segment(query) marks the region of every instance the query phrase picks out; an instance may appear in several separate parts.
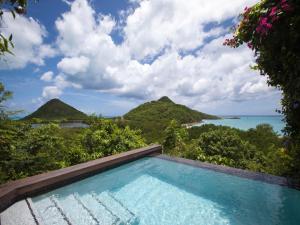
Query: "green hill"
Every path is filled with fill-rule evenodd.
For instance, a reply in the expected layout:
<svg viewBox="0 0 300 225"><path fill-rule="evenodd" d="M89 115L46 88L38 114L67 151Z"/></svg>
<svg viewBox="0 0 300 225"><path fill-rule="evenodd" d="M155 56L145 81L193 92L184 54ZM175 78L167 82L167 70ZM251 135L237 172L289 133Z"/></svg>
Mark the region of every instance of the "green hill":
<svg viewBox="0 0 300 225"><path fill-rule="evenodd" d="M31 119L36 118L44 120L82 120L87 118L87 115L71 106L65 103L58 99L53 99L49 101L48 101L34 112L28 116L24 117L24 120L28 120Z"/></svg>
<svg viewBox="0 0 300 225"><path fill-rule="evenodd" d="M159 141L162 135L162 131L166 128L170 121L174 119L183 124L188 123L199 122L204 119L217 119L218 117L193 110L183 105L177 104L165 96L156 101L147 102L135 108L123 116L126 122L132 127L136 129L141 129L148 142Z"/></svg>

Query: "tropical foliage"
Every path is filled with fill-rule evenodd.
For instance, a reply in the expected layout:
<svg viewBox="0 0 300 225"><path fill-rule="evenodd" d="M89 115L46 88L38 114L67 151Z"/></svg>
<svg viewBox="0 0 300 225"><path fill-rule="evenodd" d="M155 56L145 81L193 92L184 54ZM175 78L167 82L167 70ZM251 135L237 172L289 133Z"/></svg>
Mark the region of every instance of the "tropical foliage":
<svg viewBox="0 0 300 225"><path fill-rule="evenodd" d="M294 170L293 160L293 154L284 147L284 139L277 136L277 135L269 125L260 125L253 129L245 131L227 127L211 125L204 125L200 127L194 127L187 130L177 125L173 120L165 131L165 136L164 149L167 154L211 163L256 171L269 173L277 175L288 176L292 175Z"/></svg>
<svg viewBox="0 0 300 225"><path fill-rule="evenodd" d="M7 110L4 106L4 102L12 95L2 85L0 91L0 104L2 116L0 122L0 183L33 175L44 172L62 168L95 159L115 154L139 147L145 146L145 142L140 131L131 129L122 118L106 119L93 115L88 117L85 121L90 126L86 128L62 128L58 125L61 120L56 122L52 120L36 128L31 127L33 122L46 122L42 120L30 120L14 121L9 119ZM152 140L163 144L164 152L171 155L244 169L269 173L277 175L291 176L298 167L294 160L296 156L287 145L287 138L278 136L269 125L260 125L253 129L246 131L221 126L205 125L188 129L175 120L170 120L165 129L159 132L160 137ZM300 147L295 145L294 149Z"/></svg>
<svg viewBox="0 0 300 225"><path fill-rule="evenodd" d="M134 131L127 127L120 128L112 122L102 119L100 119L89 128L61 128L56 124L50 123L36 128L32 128L31 124L25 122L15 121L1 121L0 130L0 183L13 179L16 179L44 172L69 166L83 162L145 146L143 139L137 131Z"/></svg>
<svg viewBox="0 0 300 225"><path fill-rule="evenodd" d="M259 70L261 74L267 76L269 84L282 90L283 95L282 104L283 107L281 111L285 116L287 124L285 131L290 137L289 148L294 150L296 155L294 164L300 165L300 74L300 47L299 43L300 39L300 0L261 0L261 1L245 10L241 15L241 19L235 30L233 38L225 40L225 44L235 48L245 43L255 52L256 60L256 64L253 68ZM298 174L300 178L300 170L298 165Z"/></svg>
<svg viewBox="0 0 300 225"><path fill-rule="evenodd" d="M12 92L5 90L5 89L4 85L0 82L0 120L5 120L9 114L9 112L7 110L6 105L5 107L4 102L11 98L12 96Z"/></svg>
<svg viewBox="0 0 300 225"><path fill-rule="evenodd" d="M113 121L93 116L88 121L91 127L87 128L62 128L57 124L50 122L39 127L33 128L31 122L25 121L13 121L9 119L7 110L4 106L4 102L11 96L11 93L5 90L1 83L0 96L0 107L2 115L0 121L0 183L33 175L44 172L69 166L83 162L145 146L144 140L141 136L139 131L135 131L126 126L122 127L117 126Z"/></svg>

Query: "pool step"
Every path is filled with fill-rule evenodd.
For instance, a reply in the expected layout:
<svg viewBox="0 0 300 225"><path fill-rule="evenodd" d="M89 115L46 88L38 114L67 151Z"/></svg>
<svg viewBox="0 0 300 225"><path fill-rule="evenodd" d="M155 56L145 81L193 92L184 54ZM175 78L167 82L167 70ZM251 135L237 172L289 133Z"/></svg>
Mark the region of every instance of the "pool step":
<svg viewBox="0 0 300 225"><path fill-rule="evenodd" d="M52 196L50 197L55 203L56 201L56 206L65 216L65 217L69 220L70 224L79 225L100 225L100 223L96 217L92 213L80 200L73 195L72 194L65 197L60 198L56 198Z"/></svg>
<svg viewBox="0 0 300 225"><path fill-rule="evenodd" d="M90 211L90 213L94 215L94 216L99 222L99 224L108 225L117 224L121 221L118 217L108 210L107 210L106 206L101 203L99 203L97 199L96 199L90 194L86 194L79 197L76 193L75 195L76 197L84 206L86 208Z"/></svg>
<svg viewBox="0 0 300 225"><path fill-rule="evenodd" d="M34 203L33 204L29 198L29 205L36 220L39 225L138 225L139 222L136 216L117 199L113 195L108 192L103 192L99 194L91 193L80 195L76 193L64 197L60 197L53 195L39 200Z"/></svg>
<svg viewBox="0 0 300 225"><path fill-rule="evenodd" d="M119 222L115 224L126 225L135 225L139 224L138 218L133 213L111 194L108 192L103 192L97 195L94 193L92 193L92 196L97 200L99 204L101 204L107 208L105 209L120 219L120 222Z"/></svg>
<svg viewBox="0 0 300 225"><path fill-rule="evenodd" d="M33 203L30 200L30 204L35 217L40 225L71 225L71 224L67 217L66 217L61 209L62 208L57 208L58 204L56 200L55 201L53 196L52 196L48 198L44 198L37 202Z"/></svg>
<svg viewBox="0 0 300 225"><path fill-rule="evenodd" d="M36 225L36 223L35 219L32 214L28 205L28 204L27 200L23 200L18 202L17 202L4 211L0 214L0 224L3 225Z"/></svg>

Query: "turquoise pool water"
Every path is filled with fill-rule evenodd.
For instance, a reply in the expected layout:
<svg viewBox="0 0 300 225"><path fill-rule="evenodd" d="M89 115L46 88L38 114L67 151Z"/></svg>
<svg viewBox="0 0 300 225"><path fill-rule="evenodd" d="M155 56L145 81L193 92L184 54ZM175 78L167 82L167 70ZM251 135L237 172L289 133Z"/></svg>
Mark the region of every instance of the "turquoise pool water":
<svg viewBox="0 0 300 225"><path fill-rule="evenodd" d="M34 208L38 213L38 217L45 225L60 224L76 224L80 225L97 224L109 225L113 224L150 225L223 225L227 224L238 225L300 225L300 191L284 187L229 175L157 158L147 157L99 174L39 196L32 199Z"/></svg>
<svg viewBox="0 0 300 225"><path fill-rule="evenodd" d="M281 120L283 120L283 116L236 116L240 119L233 119L224 117L223 119L215 120L203 120L203 123L200 123L194 126L200 126L204 124L212 124L217 125L228 126L244 130L247 130L251 128L255 128L257 125L262 124L270 124L276 132L280 135L283 135L282 130L285 126L285 123Z"/></svg>

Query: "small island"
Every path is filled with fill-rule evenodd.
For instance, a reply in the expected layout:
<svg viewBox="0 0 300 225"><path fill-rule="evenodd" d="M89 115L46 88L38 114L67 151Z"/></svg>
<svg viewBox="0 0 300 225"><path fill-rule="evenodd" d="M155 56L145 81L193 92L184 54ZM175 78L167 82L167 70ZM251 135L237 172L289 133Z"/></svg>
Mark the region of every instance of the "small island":
<svg viewBox="0 0 300 225"><path fill-rule="evenodd" d="M226 119L240 119L240 117L234 116L232 117L226 117Z"/></svg>

